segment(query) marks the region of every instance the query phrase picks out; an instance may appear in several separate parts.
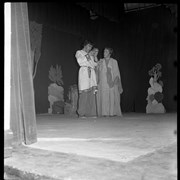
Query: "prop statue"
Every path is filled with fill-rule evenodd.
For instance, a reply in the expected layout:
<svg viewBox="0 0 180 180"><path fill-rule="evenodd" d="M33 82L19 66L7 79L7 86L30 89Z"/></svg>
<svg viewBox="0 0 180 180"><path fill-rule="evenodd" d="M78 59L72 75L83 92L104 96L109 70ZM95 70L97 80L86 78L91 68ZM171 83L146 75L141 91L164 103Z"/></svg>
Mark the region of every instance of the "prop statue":
<svg viewBox="0 0 180 180"><path fill-rule="evenodd" d="M64 84L63 81L62 71L61 66L56 65L56 67L51 66L49 72L49 79L54 83L51 83L48 87L48 99L50 104L50 108L48 109L48 113L53 114L63 114L64 112L64 104L65 106L64 99L64 88L61 86Z"/></svg>
<svg viewBox="0 0 180 180"><path fill-rule="evenodd" d="M77 108L78 104L78 87L75 83L73 86L72 84L69 88L68 97L67 103L66 101L65 105L66 103L64 113L67 114L72 115L76 115Z"/></svg>
<svg viewBox="0 0 180 180"><path fill-rule="evenodd" d="M151 77L149 81L150 87L148 89L148 95L146 99L147 100L146 113L165 113L165 109L162 103L163 97L163 82L158 80L161 77L162 73L160 72L161 66L161 64L157 63L149 72L149 74Z"/></svg>

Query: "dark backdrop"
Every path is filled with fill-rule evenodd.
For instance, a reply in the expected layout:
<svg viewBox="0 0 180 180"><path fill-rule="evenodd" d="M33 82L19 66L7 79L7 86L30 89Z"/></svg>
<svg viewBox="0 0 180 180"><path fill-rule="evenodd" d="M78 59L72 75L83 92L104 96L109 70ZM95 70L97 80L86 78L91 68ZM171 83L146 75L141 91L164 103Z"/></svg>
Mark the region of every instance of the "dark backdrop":
<svg viewBox="0 0 180 180"><path fill-rule="evenodd" d="M48 76L50 66L58 64L62 66L65 95L65 100L67 97L68 86L77 83L78 71L79 67L74 56L76 51L81 48L81 44L85 39L89 39L95 43L95 46L99 48L100 52L98 56L101 58L104 46L109 46L113 48L114 52L113 56L118 62L121 74L123 89L122 100L121 104L123 112L145 112L146 104L147 89L149 86L149 79L148 72L157 62L162 64L162 80L164 84L164 98L163 102L167 111L172 112L177 111L177 103L174 99L174 97L177 93L177 70L174 64L175 60L177 63L177 36L174 30L176 23L176 19L171 14L170 10L164 7L158 7L147 9L141 11L122 14L118 22L112 22L105 18L101 17L95 20L91 20L89 17L89 12L83 8L73 3L66 4L48 3L28 3L29 16L29 20L32 21L43 24L41 56L38 64L37 73L34 80L35 99L36 109L36 113L47 113L49 107L48 96L48 86L50 83Z"/></svg>

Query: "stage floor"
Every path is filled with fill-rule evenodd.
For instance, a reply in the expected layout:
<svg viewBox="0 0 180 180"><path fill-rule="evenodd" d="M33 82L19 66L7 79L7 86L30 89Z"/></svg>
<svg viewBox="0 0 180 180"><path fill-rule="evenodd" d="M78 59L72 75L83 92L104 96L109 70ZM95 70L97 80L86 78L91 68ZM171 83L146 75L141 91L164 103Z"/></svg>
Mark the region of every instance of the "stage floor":
<svg viewBox="0 0 180 180"><path fill-rule="evenodd" d="M37 115L37 122L38 142L25 147L32 148L34 151L39 150L45 150L49 152L59 153L63 153L78 157L79 159L83 158L95 158L97 163L108 162L112 162L120 166L126 167L123 172L113 173L114 164L112 167L106 166L104 170L108 167L107 172L103 172L103 168L100 166L94 166L94 177L86 176L86 172L77 180L81 179L85 180L96 179L119 180L119 178L123 176L123 180L127 179L148 180L164 179L173 180L177 179L177 161L177 136L173 133L177 128L177 114L173 113L151 115L135 113L130 113L128 114L124 114L123 117L115 117L93 118L79 119L81 118L62 115L50 115L46 114L42 115ZM52 170L57 177L62 177L63 172L56 170ZM77 175L74 167L72 170L72 176L69 180L73 180L73 174ZM85 163L79 163L79 167L86 167ZM109 169L110 167L112 171L111 176L105 175L107 173L111 173ZM131 170L131 174L125 173L127 169ZM100 174L104 173L103 178ZM132 171L132 166L134 170L134 174ZM70 168L73 164L69 164ZM44 173L48 174L48 170ZM68 166L67 161L65 166Z"/></svg>
<svg viewBox="0 0 180 180"><path fill-rule="evenodd" d="M154 151L170 144L176 142L176 136L174 135L174 131L176 128L176 120L177 118L175 114L157 115L135 114L126 114L122 117L111 117L92 119L94 118L80 119L76 117L69 117L62 115L43 115L37 116L38 142L30 146L32 147L39 148L48 150L60 152L71 153L93 157L98 157L108 159L115 161L127 162L137 157Z"/></svg>

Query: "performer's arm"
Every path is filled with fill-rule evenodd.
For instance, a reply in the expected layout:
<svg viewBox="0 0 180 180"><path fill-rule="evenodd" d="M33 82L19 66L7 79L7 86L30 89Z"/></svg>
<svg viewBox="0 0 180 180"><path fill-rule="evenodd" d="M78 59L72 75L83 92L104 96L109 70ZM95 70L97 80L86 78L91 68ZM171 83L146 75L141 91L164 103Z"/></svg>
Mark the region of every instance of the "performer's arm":
<svg viewBox="0 0 180 180"><path fill-rule="evenodd" d="M86 66L91 67L91 65L87 59L85 55L83 55L78 51L77 51L75 56L80 67L81 66Z"/></svg>
<svg viewBox="0 0 180 180"><path fill-rule="evenodd" d="M115 74L114 85L117 85L119 90L120 95L123 91L121 80L120 72L119 67L117 61L116 62L115 65L116 63L115 70Z"/></svg>

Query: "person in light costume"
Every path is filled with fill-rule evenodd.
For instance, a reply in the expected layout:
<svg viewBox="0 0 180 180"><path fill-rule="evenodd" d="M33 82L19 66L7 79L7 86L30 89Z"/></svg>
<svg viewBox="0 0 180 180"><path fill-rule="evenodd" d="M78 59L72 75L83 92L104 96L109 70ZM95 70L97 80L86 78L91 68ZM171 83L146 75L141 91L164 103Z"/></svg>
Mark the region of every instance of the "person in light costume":
<svg viewBox="0 0 180 180"><path fill-rule="evenodd" d="M101 116L122 116L121 108L120 103L120 95L121 95L123 91L120 72L117 61L111 57L112 52L113 52L112 48L105 48L104 51L104 58L99 60L98 65L98 88L97 97L98 111L98 115Z"/></svg>
<svg viewBox="0 0 180 180"><path fill-rule="evenodd" d="M90 52L93 46L91 42L87 41L85 41L83 49L77 51L75 56L80 67L78 77L78 85L79 93L78 110L77 110L79 117L85 118L86 117L96 117L97 115L96 105L95 98L95 94L97 90L97 86L95 70L94 71L96 64L93 60L94 60L92 56L93 56L94 53Z"/></svg>

